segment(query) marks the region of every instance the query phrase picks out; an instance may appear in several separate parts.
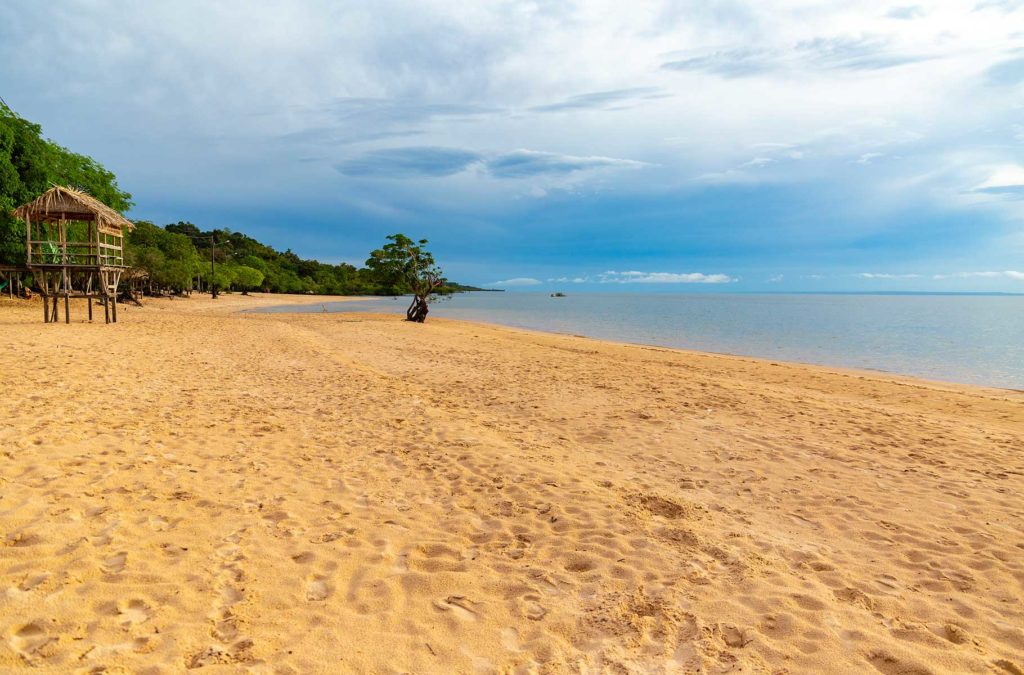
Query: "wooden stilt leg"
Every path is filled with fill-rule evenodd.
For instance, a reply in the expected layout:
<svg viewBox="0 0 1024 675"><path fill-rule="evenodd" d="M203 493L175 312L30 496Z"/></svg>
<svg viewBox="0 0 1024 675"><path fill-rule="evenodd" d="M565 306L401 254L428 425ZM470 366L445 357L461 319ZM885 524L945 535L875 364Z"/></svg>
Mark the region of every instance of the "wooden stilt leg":
<svg viewBox="0 0 1024 675"><path fill-rule="evenodd" d="M49 323L50 316L49 311L49 307L48 296L44 294L42 297L43 301L44 319L44 323Z"/></svg>
<svg viewBox="0 0 1024 675"><path fill-rule="evenodd" d="M103 300L105 319L105 323L109 324L110 322L109 297L104 295Z"/></svg>
<svg viewBox="0 0 1024 675"><path fill-rule="evenodd" d="M91 323L93 319L93 299L90 295L87 299L88 313L88 319Z"/></svg>
<svg viewBox="0 0 1024 675"><path fill-rule="evenodd" d="M117 308L116 310L117 304L116 295L111 298L112 302L112 319L113 323L117 323Z"/></svg>
<svg viewBox="0 0 1024 675"><path fill-rule="evenodd" d="M70 324L70 311L69 294L65 290L64 298L65 320L66 324Z"/></svg>

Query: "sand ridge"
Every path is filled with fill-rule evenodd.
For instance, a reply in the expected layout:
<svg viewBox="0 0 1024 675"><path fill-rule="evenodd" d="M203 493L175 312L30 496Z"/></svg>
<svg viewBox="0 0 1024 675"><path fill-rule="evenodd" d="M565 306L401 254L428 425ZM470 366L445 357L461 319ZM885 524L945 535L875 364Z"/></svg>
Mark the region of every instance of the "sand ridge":
<svg viewBox="0 0 1024 675"><path fill-rule="evenodd" d="M119 312L119 325L42 325L35 307L10 302L0 306L0 372L7 387L0 433L0 670L143 672L864 672L901 673L1019 672L1024 666L1024 394L854 372L633 346L435 319L420 327L382 316L239 314L237 310L282 299L223 295L221 299L157 300Z"/></svg>

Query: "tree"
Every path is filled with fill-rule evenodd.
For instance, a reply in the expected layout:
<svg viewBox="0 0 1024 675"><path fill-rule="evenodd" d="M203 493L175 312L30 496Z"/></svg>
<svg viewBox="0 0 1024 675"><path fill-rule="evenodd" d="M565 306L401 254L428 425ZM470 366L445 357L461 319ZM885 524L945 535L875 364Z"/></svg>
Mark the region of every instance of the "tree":
<svg viewBox="0 0 1024 675"><path fill-rule="evenodd" d="M260 270L244 265L238 265L232 267L235 285L242 289L244 295L251 290L257 289L262 283L264 279L264 274Z"/></svg>
<svg viewBox="0 0 1024 675"><path fill-rule="evenodd" d="M211 284L226 293L235 281L234 268L221 264L216 266L212 278L208 274L209 270L203 270L203 278L206 279L208 284Z"/></svg>
<svg viewBox="0 0 1024 675"><path fill-rule="evenodd" d="M406 314L407 321L424 323L428 312L428 305L432 297L445 283L442 270L437 266L432 255L424 247L428 242L425 238L415 242L402 234L394 234L387 237L390 242L381 249L374 250L366 262L366 266L377 281L387 287L394 293L410 293L414 296Z"/></svg>
<svg viewBox="0 0 1024 675"><path fill-rule="evenodd" d="M126 236L126 260L130 266L144 270L148 278L149 293L153 294L155 290L169 289L178 294L190 289L193 277L200 268L200 261L192 241L183 234L172 232L146 221L135 222L135 230Z"/></svg>
<svg viewBox="0 0 1024 675"><path fill-rule="evenodd" d="M91 158L72 152L44 138L40 126L23 119L5 106L0 105L0 264L25 264L25 223L11 215L10 210L19 205L39 196L52 184L67 185L82 189L119 212L131 208L131 195L120 189L114 175Z"/></svg>

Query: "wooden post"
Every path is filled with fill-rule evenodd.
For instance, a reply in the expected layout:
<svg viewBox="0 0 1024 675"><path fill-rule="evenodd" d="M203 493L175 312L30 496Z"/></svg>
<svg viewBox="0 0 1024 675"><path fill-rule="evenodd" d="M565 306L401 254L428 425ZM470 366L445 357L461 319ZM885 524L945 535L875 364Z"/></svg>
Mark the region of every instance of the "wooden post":
<svg viewBox="0 0 1024 675"><path fill-rule="evenodd" d="M103 301L105 317L105 323L108 324L110 323L110 318L109 301L108 303L109 297L106 295L103 296Z"/></svg>
<svg viewBox="0 0 1024 675"><path fill-rule="evenodd" d="M25 220L26 228L26 264L30 266L32 265L32 248L31 243L33 236L33 224L30 215L26 214Z"/></svg>
<svg viewBox="0 0 1024 675"><path fill-rule="evenodd" d="M115 294L112 298L112 319L113 323L117 323L117 310L116 308L117 304L116 293L115 289Z"/></svg>
<svg viewBox="0 0 1024 675"><path fill-rule="evenodd" d="M49 311L48 297L46 294L44 289L42 294L44 315L44 323L49 323L50 316Z"/></svg>
<svg viewBox="0 0 1024 675"><path fill-rule="evenodd" d="M93 299L91 295L86 297L88 309L88 319L91 324L93 317Z"/></svg>
<svg viewBox="0 0 1024 675"><path fill-rule="evenodd" d="M61 279L61 284L63 287L65 323L70 325L70 304L69 300L70 288L70 276L67 268L66 267L62 270Z"/></svg>

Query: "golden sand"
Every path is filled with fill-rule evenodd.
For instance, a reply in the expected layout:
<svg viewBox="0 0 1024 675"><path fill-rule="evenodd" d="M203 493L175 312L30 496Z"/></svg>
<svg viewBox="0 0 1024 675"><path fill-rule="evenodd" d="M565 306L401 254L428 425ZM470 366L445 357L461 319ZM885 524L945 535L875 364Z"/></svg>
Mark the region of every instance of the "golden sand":
<svg viewBox="0 0 1024 675"><path fill-rule="evenodd" d="M468 672L1020 673L1024 663L1024 393L931 383L906 378L617 344L435 319L422 326L376 316L240 314L238 308L285 299L226 297L147 301L145 309L121 307L119 324L43 325L38 304L0 300L0 671L176 673L191 669L221 673Z"/></svg>

